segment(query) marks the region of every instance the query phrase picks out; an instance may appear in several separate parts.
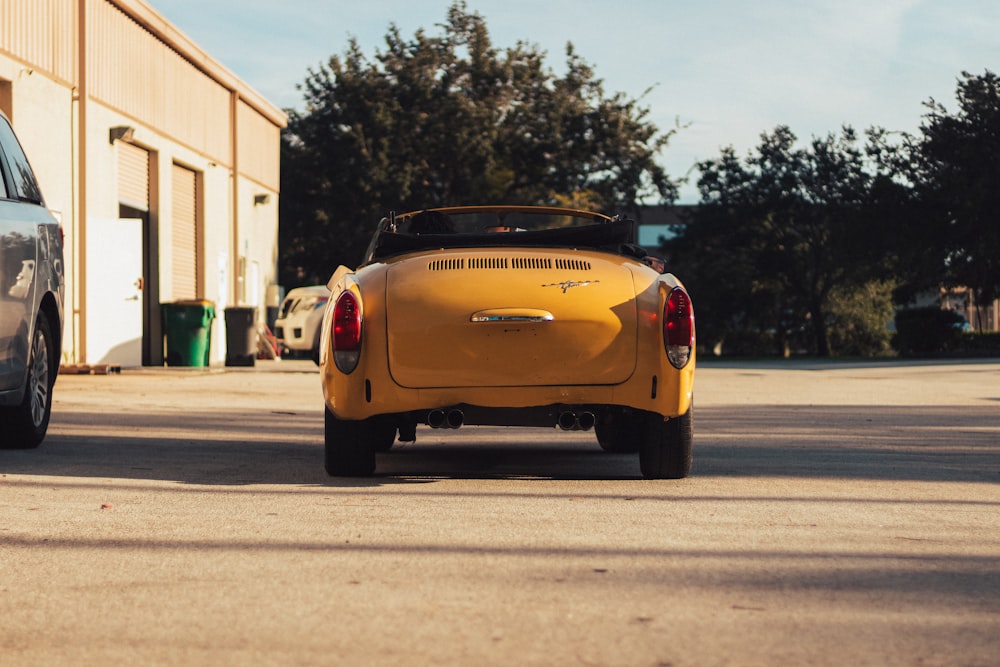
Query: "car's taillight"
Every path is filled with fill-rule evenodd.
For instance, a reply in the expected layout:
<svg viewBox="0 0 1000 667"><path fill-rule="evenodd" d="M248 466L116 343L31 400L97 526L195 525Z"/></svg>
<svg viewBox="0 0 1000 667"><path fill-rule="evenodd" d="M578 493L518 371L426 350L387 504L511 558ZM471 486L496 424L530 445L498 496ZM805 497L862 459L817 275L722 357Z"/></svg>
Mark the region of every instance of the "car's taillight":
<svg viewBox="0 0 1000 667"><path fill-rule="evenodd" d="M689 295L682 289L676 286L669 294L664 307L663 320L663 338L666 352L671 365L679 369L685 367L690 360L694 341L694 316L692 304Z"/></svg>
<svg viewBox="0 0 1000 667"><path fill-rule="evenodd" d="M334 360L338 369L345 373L351 373L356 367L360 358L362 322L361 308L357 297L351 292L343 292L338 298L334 308L332 337Z"/></svg>

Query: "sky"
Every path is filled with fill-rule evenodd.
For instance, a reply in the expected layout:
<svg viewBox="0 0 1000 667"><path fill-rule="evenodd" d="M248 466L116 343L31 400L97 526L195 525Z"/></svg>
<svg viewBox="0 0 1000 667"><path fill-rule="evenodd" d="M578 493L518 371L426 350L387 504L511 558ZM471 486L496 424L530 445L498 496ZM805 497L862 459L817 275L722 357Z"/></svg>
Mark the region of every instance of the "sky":
<svg viewBox="0 0 1000 667"><path fill-rule="evenodd" d="M567 42L594 70L608 95L620 91L649 108L649 121L664 131L681 127L658 159L673 178L691 176L681 190L681 203L697 202L695 163L717 157L729 145L742 157L759 146L761 134L787 124L802 143L838 131L846 124L860 131L875 125L894 131L916 132L926 111L923 103L932 98L955 113L955 89L961 73L1000 72L1000 2L996 0L486 0L466 0L467 10L483 16L494 46L502 50L523 41L546 53L545 63L558 75L563 72ZM278 107L302 110L302 94L296 89L312 69L345 52L349 38L355 38L369 59L380 49L391 24L408 40L419 29L438 35L452 0L147 0L155 9L214 58Z"/></svg>

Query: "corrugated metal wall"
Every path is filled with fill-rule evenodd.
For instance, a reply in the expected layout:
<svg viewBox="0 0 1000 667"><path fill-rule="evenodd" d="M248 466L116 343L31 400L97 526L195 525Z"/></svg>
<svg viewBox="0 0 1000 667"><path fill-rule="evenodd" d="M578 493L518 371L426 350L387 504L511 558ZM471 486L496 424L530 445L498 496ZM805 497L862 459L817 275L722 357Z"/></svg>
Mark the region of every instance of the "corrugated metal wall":
<svg viewBox="0 0 1000 667"><path fill-rule="evenodd" d="M199 150L220 164L231 165L231 148L229 126L230 93L159 40L120 10L103 0L88 0L87 44L88 48L88 83L91 97L155 127L174 139Z"/></svg>
<svg viewBox="0 0 1000 667"><path fill-rule="evenodd" d="M231 90L184 58L181 54L108 0L87 0L87 84L90 97L137 120L225 166L232 167ZM0 0L0 50L68 85L76 85L78 3L73 0ZM276 191L279 187L280 129L275 122L241 99L237 111L240 173Z"/></svg>
<svg viewBox="0 0 1000 667"><path fill-rule="evenodd" d="M71 84L76 82L76 17L77 3L67 0L0 0L0 49L56 79Z"/></svg>
<svg viewBox="0 0 1000 667"><path fill-rule="evenodd" d="M280 129L247 104L241 101L238 106L237 117L238 136L238 156L241 174L277 191L279 184L280 162Z"/></svg>

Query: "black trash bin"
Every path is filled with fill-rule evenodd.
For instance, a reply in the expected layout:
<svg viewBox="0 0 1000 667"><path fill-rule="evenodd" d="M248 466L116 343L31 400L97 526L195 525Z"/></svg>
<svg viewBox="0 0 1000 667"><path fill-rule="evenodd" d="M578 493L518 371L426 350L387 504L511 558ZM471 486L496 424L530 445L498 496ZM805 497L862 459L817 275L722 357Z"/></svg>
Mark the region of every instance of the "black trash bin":
<svg viewBox="0 0 1000 667"><path fill-rule="evenodd" d="M227 349L225 362L225 366L254 366L257 350L256 307L226 307L225 312L226 336Z"/></svg>

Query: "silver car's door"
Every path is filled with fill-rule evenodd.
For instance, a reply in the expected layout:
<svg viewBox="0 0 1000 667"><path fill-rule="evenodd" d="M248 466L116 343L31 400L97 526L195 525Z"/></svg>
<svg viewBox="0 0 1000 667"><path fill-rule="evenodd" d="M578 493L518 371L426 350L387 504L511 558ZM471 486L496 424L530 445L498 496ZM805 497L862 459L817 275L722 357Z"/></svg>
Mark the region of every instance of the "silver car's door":
<svg viewBox="0 0 1000 667"><path fill-rule="evenodd" d="M22 219L19 215L19 203L0 197L0 391L18 388L22 382L27 363L28 341L34 297L37 238L37 229L34 221Z"/></svg>
<svg viewBox="0 0 1000 667"><path fill-rule="evenodd" d="M41 204L41 196L7 119L0 115L0 392L18 389L23 382L27 364L30 335L32 330L36 305L37 266L38 226L46 222L47 212Z"/></svg>

